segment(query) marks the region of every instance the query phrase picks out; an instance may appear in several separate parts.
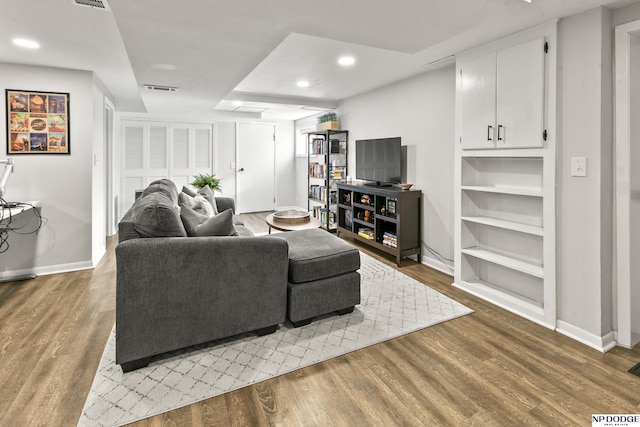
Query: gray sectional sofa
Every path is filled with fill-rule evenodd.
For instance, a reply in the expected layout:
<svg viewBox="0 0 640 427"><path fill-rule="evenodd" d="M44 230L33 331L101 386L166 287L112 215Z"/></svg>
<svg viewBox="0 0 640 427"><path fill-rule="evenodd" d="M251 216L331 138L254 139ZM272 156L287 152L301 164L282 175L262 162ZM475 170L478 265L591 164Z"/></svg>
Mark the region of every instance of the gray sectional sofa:
<svg viewBox="0 0 640 427"><path fill-rule="evenodd" d="M173 182L165 180L150 184L119 223L119 243L116 248L117 276L116 313L116 361L125 372L147 365L154 355L250 331L256 331L260 334L272 332L285 321L287 304L288 246L286 241L268 236L255 236L236 218L234 227L239 235L232 238L227 236L189 237L183 227L177 207L179 194ZM221 212L234 208L233 199L216 197L216 205Z"/></svg>
<svg viewBox="0 0 640 427"><path fill-rule="evenodd" d="M148 365L154 356L171 351L256 330L260 335L274 332L288 318L297 327L309 323L312 318L334 312L345 314L351 312L360 301L360 257L357 249L333 235L319 229L290 232L277 235L256 236L236 217L233 199L214 196L207 187L201 194L188 195L189 189L178 190L171 180L159 180L148 186L119 223L119 243L116 248L117 275L116 296L116 362L126 372ZM209 215L197 209L204 197L208 202L199 207L212 205L216 215Z"/></svg>

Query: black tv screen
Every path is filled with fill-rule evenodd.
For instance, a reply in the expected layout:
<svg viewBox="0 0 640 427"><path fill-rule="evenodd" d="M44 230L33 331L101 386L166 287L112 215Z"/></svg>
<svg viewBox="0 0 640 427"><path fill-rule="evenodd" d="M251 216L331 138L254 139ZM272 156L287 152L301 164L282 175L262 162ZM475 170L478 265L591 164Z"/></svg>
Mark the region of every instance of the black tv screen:
<svg viewBox="0 0 640 427"><path fill-rule="evenodd" d="M385 138L361 140L356 140L356 178L362 180L370 181L374 182L378 185L401 183L401 137L394 137L392 138Z"/></svg>

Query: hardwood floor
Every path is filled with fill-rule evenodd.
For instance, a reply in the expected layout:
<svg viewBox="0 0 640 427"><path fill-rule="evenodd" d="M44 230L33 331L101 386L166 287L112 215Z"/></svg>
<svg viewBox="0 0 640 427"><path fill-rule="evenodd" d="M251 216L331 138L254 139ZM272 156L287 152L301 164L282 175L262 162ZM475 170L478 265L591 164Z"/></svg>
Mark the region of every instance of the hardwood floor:
<svg viewBox="0 0 640 427"><path fill-rule="evenodd" d="M628 369L640 361L640 347L630 350L616 348L603 354L452 287L451 277L408 260L403 262L402 271L475 310L474 314L450 321L254 385L133 424L137 426L288 426L497 425L591 425L591 413L640 413L640 378L628 373ZM0 426L69 426L77 423L115 317L115 240L109 239L108 253L96 269L41 277L30 281L0 283ZM265 232L264 213L244 216L245 223L256 232ZM360 248L393 268L393 259Z"/></svg>

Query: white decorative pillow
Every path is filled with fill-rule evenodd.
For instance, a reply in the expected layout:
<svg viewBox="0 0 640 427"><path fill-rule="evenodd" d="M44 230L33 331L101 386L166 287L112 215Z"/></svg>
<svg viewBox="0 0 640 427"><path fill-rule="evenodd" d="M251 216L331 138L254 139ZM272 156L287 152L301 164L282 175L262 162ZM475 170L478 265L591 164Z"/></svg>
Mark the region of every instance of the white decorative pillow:
<svg viewBox="0 0 640 427"><path fill-rule="evenodd" d="M201 195L197 195L193 197L183 192L179 193L179 205L188 207L195 211L203 214L210 218L213 214L213 209L210 203Z"/></svg>
<svg viewBox="0 0 640 427"><path fill-rule="evenodd" d="M194 198L198 203L199 201L202 211L203 214L209 217L211 217L215 215L213 208L209 201L202 195L200 194L196 194Z"/></svg>

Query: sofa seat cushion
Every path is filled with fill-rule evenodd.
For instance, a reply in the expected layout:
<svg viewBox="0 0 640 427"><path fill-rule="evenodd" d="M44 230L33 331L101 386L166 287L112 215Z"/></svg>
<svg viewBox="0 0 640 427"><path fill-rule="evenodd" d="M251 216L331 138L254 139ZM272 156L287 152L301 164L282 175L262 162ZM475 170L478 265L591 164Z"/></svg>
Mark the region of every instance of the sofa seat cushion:
<svg viewBox="0 0 640 427"><path fill-rule="evenodd" d="M309 229L275 234L274 237L286 239L289 247L288 253L289 261L289 281L293 283L302 283L336 276L355 271L360 268L360 257L359 252L355 247L324 230L318 229Z"/></svg>
<svg viewBox="0 0 640 427"><path fill-rule="evenodd" d="M187 206L182 206L180 215L187 233L190 237L215 236L229 236L238 234L233 223L233 214L231 210L227 210L217 215L209 217L198 212Z"/></svg>
<svg viewBox="0 0 640 427"><path fill-rule="evenodd" d="M164 191L157 191L144 194L133 204L131 218L135 231L142 237L186 237L187 235L181 219L178 207Z"/></svg>

